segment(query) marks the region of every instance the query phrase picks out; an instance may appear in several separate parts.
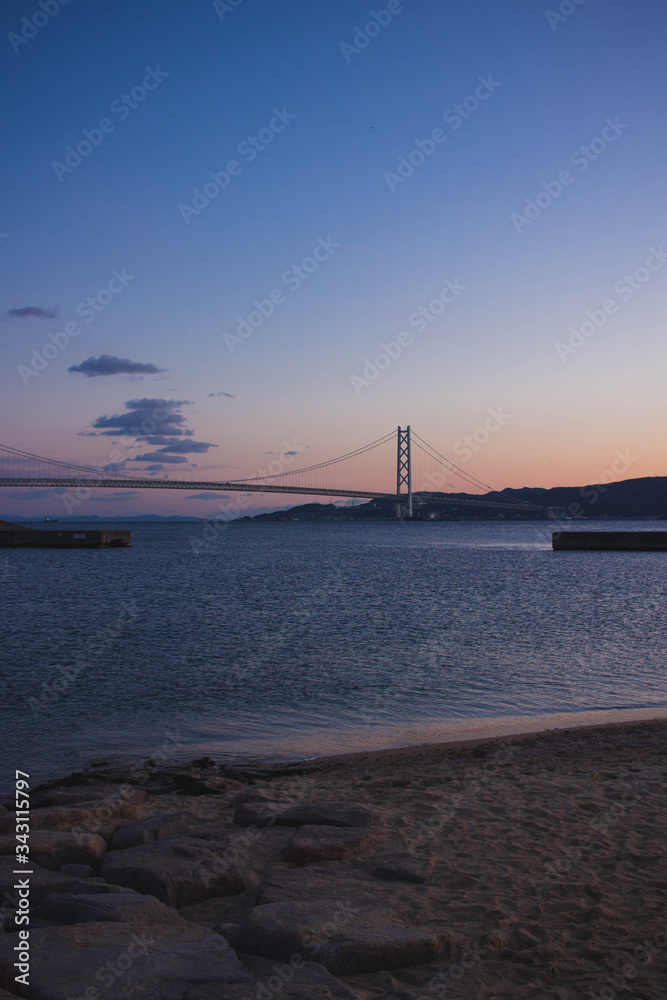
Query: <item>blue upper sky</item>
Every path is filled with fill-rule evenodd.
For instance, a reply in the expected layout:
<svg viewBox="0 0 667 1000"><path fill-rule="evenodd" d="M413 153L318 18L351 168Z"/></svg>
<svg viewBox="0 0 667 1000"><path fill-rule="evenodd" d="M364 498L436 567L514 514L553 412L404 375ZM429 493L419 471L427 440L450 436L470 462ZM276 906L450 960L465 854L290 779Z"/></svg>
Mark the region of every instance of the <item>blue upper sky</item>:
<svg viewBox="0 0 667 1000"><path fill-rule="evenodd" d="M489 408L502 406L512 416L471 462L470 472L498 487L589 482L625 448L635 456L626 476L665 474L664 318L665 68L666 7L658 0L466 1L255 0L104 2L18 0L0 11L5 130L0 209L2 394L3 442L34 452L83 463L103 462L116 445L127 459L170 445L100 434L99 419L136 411L126 403L140 399L178 400L191 439L217 448L165 452L164 469L190 475L193 461L203 478L246 475L285 440L308 444L308 461L330 458L408 422L444 453L483 423ZM149 510L206 512L176 494L112 503L99 495L86 512ZM87 375L67 369L103 354L167 371ZM373 359L405 330L400 356L374 378ZM25 505L29 513L53 508L48 498ZM15 513L18 500L6 496L0 509ZM447 280L458 290L441 302Z"/></svg>

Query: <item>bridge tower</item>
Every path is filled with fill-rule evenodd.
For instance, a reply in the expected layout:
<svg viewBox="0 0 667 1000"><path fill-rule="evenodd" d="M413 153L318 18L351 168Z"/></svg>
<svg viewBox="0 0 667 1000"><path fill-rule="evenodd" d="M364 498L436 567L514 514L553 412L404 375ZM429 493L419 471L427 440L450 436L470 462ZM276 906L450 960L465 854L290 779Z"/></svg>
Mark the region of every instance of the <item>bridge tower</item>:
<svg viewBox="0 0 667 1000"><path fill-rule="evenodd" d="M399 425L397 436L397 496L398 500L397 507L398 516L402 517L403 507L401 502L402 492L402 487L405 486L407 491L407 517L412 519L413 513L412 488L411 459L410 426L403 430Z"/></svg>

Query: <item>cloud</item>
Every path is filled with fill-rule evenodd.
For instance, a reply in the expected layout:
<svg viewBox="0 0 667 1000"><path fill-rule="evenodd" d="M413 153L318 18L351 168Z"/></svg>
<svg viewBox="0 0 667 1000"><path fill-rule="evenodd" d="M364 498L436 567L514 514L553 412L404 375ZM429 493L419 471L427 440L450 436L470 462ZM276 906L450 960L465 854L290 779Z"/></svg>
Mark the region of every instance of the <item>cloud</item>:
<svg viewBox="0 0 667 1000"><path fill-rule="evenodd" d="M157 461L175 464L176 463L183 463L187 462L187 458L175 455L168 455L159 451L159 452L148 453L144 455L139 455L134 457L133 461L142 462L152 462Z"/></svg>
<svg viewBox="0 0 667 1000"><path fill-rule="evenodd" d="M179 439L173 439L168 442L166 446L160 449L160 453L166 452L176 454L199 453L206 453L211 447L217 447L217 445L210 443L197 441L190 439L185 440Z"/></svg>
<svg viewBox="0 0 667 1000"><path fill-rule="evenodd" d="M0 496L12 499L20 499L24 501L51 498L60 496L67 491L63 488L47 488L41 489L39 488L29 487L27 488L19 488L4 490L0 491Z"/></svg>
<svg viewBox="0 0 667 1000"><path fill-rule="evenodd" d="M147 466L145 471L163 471L164 467L163 465L158 463L159 464L154 464Z"/></svg>
<svg viewBox="0 0 667 1000"><path fill-rule="evenodd" d="M134 362L126 358L119 358L111 355L103 354L96 358L91 357L77 365L70 366L68 372L80 372L88 377L103 376L110 376L118 374L155 374L169 370L160 368L151 363L144 363Z"/></svg>
<svg viewBox="0 0 667 1000"><path fill-rule="evenodd" d="M28 318L32 317L48 319L55 319L57 316L57 310L50 310L35 306L27 306L25 307L9 309L5 318Z"/></svg>
<svg viewBox="0 0 667 1000"><path fill-rule="evenodd" d="M182 455L194 453L206 453L211 447L217 447L217 445L205 442L196 441L191 439L167 438L150 439L146 439L148 443L157 443L166 445L157 451L150 454L148 458L139 456L135 456L133 460L138 461L154 460L161 461L175 461L173 455ZM177 459L180 461L185 461L185 459Z"/></svg>
<svg viewBox="0 0 667 1000"><path fill-rule="evenodd" d="M138 496L140 495L140 491L136 490L128 490L124 491L120 491L114 492L109 495L105 490L105 495L101 496L94 496L93 499L99 502L111 502L120 501Z"/></svg>
<svg viewBox="0 0 667 1000"><path fill-rule="evenodd" d="M235 395L222 391L217 392L212 392L207 394L211 398L216 397L220 397L235 398Z"/></svg>
<svg viewBox="0 0 667 1000"><path fill-rule="evenodd" d="M178 438L170 437L163 435L150 435L146 436L142 436L141 441L154 446L163 446L168 445L178 440ZM193 431L185 431L184 434L188 435L192 435Z"/></svg>
<svg viewBox="0 0 667 1000"><path fill-rule="evenodd" d="M131 436L136 439L127 445L128 450L135 448L141 449L141 445L160 446L157 450L134 455L129 461L155 463L150 471L164 471L160 463L182 464L188 461L185 456L191 454L204 454L218 445L193 439L194 431L186 426L187 420L181 411L182 406L191 405L188 400L141 398L125 402L126 413L99 416L92 424L99 434L114 437ZM124 463L114 463L108 471L119 471L124 468Z"/></svg>
<svg viewBox="0 0 667 1000"><path fill-rule="evenodd" d="M216 500L230 496L230 493L222 492L203 492L188 496L184 499L189 500L205 500L209 501Z"/></svg>
<svg viewBox="0 0 667 1000"><path fill-rule="evenodd" d="M188 419L179 411L183 406L191 404L188 400L171 400L143 398L126 401L125 406L128 412L109 416L105 415L98 417L91 426L101 430L101 434L109 436L125 435L143 438L157 434L161 435L182 436L190 433L184 427Z"/></svg>

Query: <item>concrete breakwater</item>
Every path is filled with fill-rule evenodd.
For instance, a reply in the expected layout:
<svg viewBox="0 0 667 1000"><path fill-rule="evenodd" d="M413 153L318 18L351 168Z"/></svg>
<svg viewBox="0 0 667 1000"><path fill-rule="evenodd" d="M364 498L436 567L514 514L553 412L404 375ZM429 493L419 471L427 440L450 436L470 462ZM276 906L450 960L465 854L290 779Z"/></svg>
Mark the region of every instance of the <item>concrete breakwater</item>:
<svg viewBox="0 0 667 1000"><path fill-rule="evenodd" d="M0 520L0 547L51 547L62 548L122 547L131 544L131 530L70 530L36 529Z"/></svg>
<svg viewBox="0 0 667 1000"><path fill-rule="evenodd" d="M554 550L591 550L624 551L667 551L667 531L559 531L552 534L552 545Z"/></svg>

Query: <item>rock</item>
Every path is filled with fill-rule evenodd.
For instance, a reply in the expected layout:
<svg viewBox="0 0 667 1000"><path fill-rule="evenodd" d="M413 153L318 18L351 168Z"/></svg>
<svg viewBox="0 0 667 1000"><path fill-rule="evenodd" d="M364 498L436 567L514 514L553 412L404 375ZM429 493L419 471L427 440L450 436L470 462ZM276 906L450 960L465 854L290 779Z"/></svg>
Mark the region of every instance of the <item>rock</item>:
<svg viewBox="0 0 667 1000"><path fill-rule="evenodd" d="M30 988L34 1000L65 1000L87 996L87 989L99 1000L128 1000L141 997L147 1000L181 1000L187 989L202 983L252 982L252 976L222 937L207 929L182 921L166 924L129 924L109 922L93 922L30 930L31 965ZM0 935L0 972L11 974L16 939L14 935Z"/></svg>
<svg viewBox="0 0 667 1000"><path fill-rule="evenodd" d="M418 884L423 883L427 880L425 875L421 874L417 867L413 865L408 861L402 861L398 860L384 863L380 865L373 871L372 876L387 881L404 881Z"/></svg>
<svg viewBox="0 0 667 1000"><path fill-rule="evenodd" d="M129 805L137 805L148 799L146 795L129 785L110 786L110 784L92 783L83 785L67 786L60 786L33 792L31 796L31 808L38 808L60 806L70 806L85 803L104 801L124 802Z"/></svg>
<svg viewBox="0 0 667 1000"><path fill-rule="evenodd" d="M84 864L65 864L59 869L61 873L68 875L76 876L77 878L84 879L95 876L95 871L91 866Z"/></svg>
<svg viewBox="0 0 667 1000"><path fill-rule="evenodd" d="M121 785L128 784L136 786L141 786L148 781L154 771L140 764L136 764L129 767L107 766L96 768L92 771L86 773L83 777L88 782L94 781L98 783L103 782L112 785ZM76 783L84 783L80 781Z"/></svg>
<svg viewBox="0 0 667 1000"><path fill-rule="evenodd" d="M422 924L389 908L351 905L348 899L331 899L326 901L273 903L254 907L242 921L234 942L237 951L262 956L283 962L290 960L292 955L307 953L334 975L354 975L428 963L442 958L448 950L448 935L441 929Z"/></svg>
<svg viewBox="0 0 667 1000"><path fill-rule="evenodd" d="M269 795L267 791L263 789L251 786L245 788L236 795L234 801L236 805L248 802L274 802L275 798Z"/></svg>
<svg viewBox="0 0 667 1000"><path fill-rule="evenodd" d="M225 860L225 847L193 838L180 837L158 841L127 849L110 852L105 858L102 873L108 882L131 887L143 893L149 894L174 907L185 907L212 897L232 895L244 891L245 884L239 867Z"/></svg>
<svg viewBox="0 0 667 1000"><path fill-rule="evenodd" d="M82 882L77 882L67 890L68 894L73 895L109 893L134 893L135 890L123 886L113 885L105 883L103 879L92 878Z"/></svg>
<svg viewBox="0 0 667 1000"><path fill-rule="evenodd" d="M131 819L139 806L149 799L147 793L127 786L127 790L119 792L107 792L106 796L74 803L40 807L31 809L31 826L33 830L40 829L62 830L70 832L82 832L99 834L108 840L121 821Z"/></svg>
<svg viewBox="0 0 667 1000"><path fill-rule="evenodd" d="M161 814L138 820L120 827L113 833L110 845L110 850L127 848L177 835L185 832L198 820L192 812L185 811L171 814Z"/></svg>
<svg viewBox="0 0 667 1000"><path fill-rule="evenodd" d="M178 790L190 795L217 794L242 788L239 782L222 775L218 769L195 766L190 767L186 765L178 768L170 768L165 772L175 783Z"/></svg>
<svg viewBox="0 0 667 1000"><path fill-rule="evenodd" d="M247 802L237 805L233 817L233 822L239 826L244 827L252 826L261 828L273 825L276 820L276 815L281 811L282 807L273 802L266 800L262 800L254 802Z"/></svg>
<svg viewBox="0 0 667 1000"><path fill-rule="evenodd" d="M168 794L176 789L176 783L172 778L167 775L155 774L142 783L141 788L150 795L157 795Z"/></svg>
<svg viewBox="0 0 667 1000"><path fill-rule="evenodd" d="M113 893L90 893L75 895L70 893L52 894L43 899L35 909L34 914L38 920L45 920L60 924L109 921L121 923L168 923L181 919L175 910L151 896L143 895L130 890Z"/></svg>
<svg viewBox="0 0 667 1000"><path fill-rule="evenodd" d="M200 795L221 794L241 788L242 786L238 781L216 775L205 779L196 780L185 789L185 792L190 795Z"/></svg>
<svg viewBox="0 0 667 1000"><path fill-rule="evenodd" d="M376 845L383 837L382 831L371 829L348 828L328 826L301 826L294 834L281 855L282 860L302 865L311 862L343 859L360 853Z"/></svg>
<svg viewBox="0 0 667 1000"><path fill-rule="evenodd" d="M239 925L235 923L227 922L215 925L212 929L217 933L224 937L226 940L231 941L235 936L238 930Z"/></svg>
<svg viewBox="0 0 667 1000"><path fill-rule="evenodd" d="M364 807L350 806L343 803L327 802L304 803L290 808L278 816L275 821L277 825L291 826L312 825L323 825L339 827L371 827L375 821L374 815Z"/></svg>
<svg viewBox="0 0 667 1000"><path fill-rule="evenodd" d="M33 873L29 876L30 884L30 899L31 905L35 905L48 894L54 892L66 892L78 883L76 878L42 868L36 863L31 862L27 867ZM14 886L22 876L13 874L16 864L14 856L2 856L0 860L0 897L9 909L15 909L18 900Z"/></svg>
<svg viewBox="0 0 667 1000"><path fill-rule="evenodd" d="M43 868L56 871L66 864L85 864L97 869L106 851L106 844L102 838L94 834L83 834L38 829L30 833L30 858ZM15 854L16 844L15 838L5 835L0 837L0 855Z"/></svg>
<svg viewBox="0 0 667 1000"><path fill-rule="evenodd" d="M263 964L267 967L253 984L216 984L208 983L189 990L183 1000L256 1000L263 997L267 998L278 997L282 1000L355 1000L355 995L321 965L314 962L304 962L302 956L294 955L290 963L282 965L256 960L257 965Z"/></svg>
<svg viewBox="0 0 667 1000"><path fill-rule="evenodd" d="M392 905L397 896L397 888L370 878L360 871L325 868L289 869L276 872L264 879L259 886L255 905L293 901L309 901L316 902L321 899L344 898L351 900L354 904L373 905Z"/></svg>
<svg viewBox="0 0 667 1000"><path fill-rule="evenodd" d="M187 768L204 768L209 769L216 766L215 760L209 756L207 755L185 762L183 766Z"/></svg>

